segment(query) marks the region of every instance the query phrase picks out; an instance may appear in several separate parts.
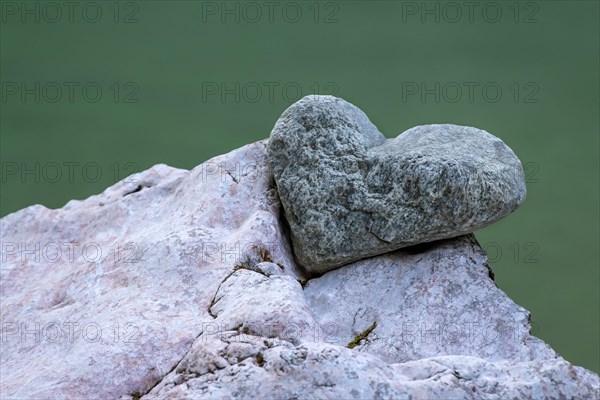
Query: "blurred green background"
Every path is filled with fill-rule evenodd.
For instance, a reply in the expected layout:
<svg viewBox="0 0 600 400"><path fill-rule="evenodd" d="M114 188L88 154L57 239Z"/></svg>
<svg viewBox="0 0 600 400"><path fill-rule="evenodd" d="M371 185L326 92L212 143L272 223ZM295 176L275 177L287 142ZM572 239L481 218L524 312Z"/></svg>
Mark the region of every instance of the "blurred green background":
<svg viewBox="0 0 600 400"><path fill-rule="evenodd" d="M189 169L212 157L268 136L279 114L300 96L313 93L338 95L362 108L388 138L418 124L451 123L475 126L495 134L511 146L526 166L529 193L525 204L512 215L476 234L490 256L498 285L522 306L532 312L535 333L573 363L599 372L599 107L599 5L598 1L480 2L473 9L463 3L384 1L307 1L266 3L181 1L75 2L72 10L62 5L56 10L42 2L2 2L1 49L1 216L37 203L54 208L99 192L131 173L162 163Z"/></svg>

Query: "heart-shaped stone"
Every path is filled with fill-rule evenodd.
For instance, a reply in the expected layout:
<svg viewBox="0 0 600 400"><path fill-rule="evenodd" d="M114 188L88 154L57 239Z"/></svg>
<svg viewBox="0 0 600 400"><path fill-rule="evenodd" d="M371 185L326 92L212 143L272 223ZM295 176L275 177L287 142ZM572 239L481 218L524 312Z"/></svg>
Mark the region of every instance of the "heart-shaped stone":
<svg viewBox="0 0 600 400"><path fill-rule="evenodd" d="M467 234L495 222L516 209L523 202L526 192L524 173L520 161L510 148L498 138L480 129L449 124L417 126L392 139L386 139L359 108L341 99L330 96L307 96L289 107L276 122L268 143L268 155L287 220L290 226L294 251L298 261L312 274L320 274L353 261L421 243Z"/></svg>

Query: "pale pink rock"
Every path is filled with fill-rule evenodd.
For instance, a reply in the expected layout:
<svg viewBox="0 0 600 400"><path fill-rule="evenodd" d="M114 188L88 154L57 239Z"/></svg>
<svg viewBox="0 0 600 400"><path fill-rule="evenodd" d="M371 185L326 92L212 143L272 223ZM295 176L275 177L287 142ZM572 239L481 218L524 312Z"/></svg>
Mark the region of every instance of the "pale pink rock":
<svg viewBox="0 0 600 400"><path fill-rule="evenodd" d="M484 256L471 237L458 238L419 253L397 252L358 262L306 282L293 257L262 141L216 157L189 171L159 165L131 177L84 201L72 201L57 211L34 205L0 219L1 260L0 279L2 336L0 387L1 399L214 398L272 398L276 397L321 398L513 398L589 398L598 395L598 376L561 359L546 344L529 335L528 313L509 299L489 278ZM411 342L395 345L402 320L420 321L431 326L443 321L472 321L478 318L496 326L517 326L521 342L462 340L443 343ZM374 323L378 323L352 350L346 346Z"/></svg>

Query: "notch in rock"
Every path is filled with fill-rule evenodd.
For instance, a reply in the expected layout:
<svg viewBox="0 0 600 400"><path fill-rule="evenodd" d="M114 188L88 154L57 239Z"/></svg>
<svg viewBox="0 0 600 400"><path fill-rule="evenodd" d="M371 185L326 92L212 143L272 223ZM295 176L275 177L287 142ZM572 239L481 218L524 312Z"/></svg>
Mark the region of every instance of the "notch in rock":
<svg viewBox="0 0 600 400"><path fill-rule="evenodd" d="M123 197L136 193L141 191L142 189L152 187L150 186L146 186L139 184L136 188L130 191L123 194Z"/></svg>

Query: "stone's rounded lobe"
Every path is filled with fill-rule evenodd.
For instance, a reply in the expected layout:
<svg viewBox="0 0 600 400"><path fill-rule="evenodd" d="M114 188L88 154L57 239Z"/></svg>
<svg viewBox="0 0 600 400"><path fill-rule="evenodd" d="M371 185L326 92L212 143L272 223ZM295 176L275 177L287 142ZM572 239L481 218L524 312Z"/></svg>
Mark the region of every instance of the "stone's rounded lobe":
<svg viewBox="0 0 600 400"><path fill-rule="evenodd" d="M467 234L493 223L516 209L524 200L526 192L523 168L517 156L500 139L480 129L449 124L417 126L388 141L360 109L341 99L330 96L307 96L287 109L275 124L268 146L268 154L284 210L289 223L296 257L310 274L321 274L353 261L421 243Z"/></svg>

